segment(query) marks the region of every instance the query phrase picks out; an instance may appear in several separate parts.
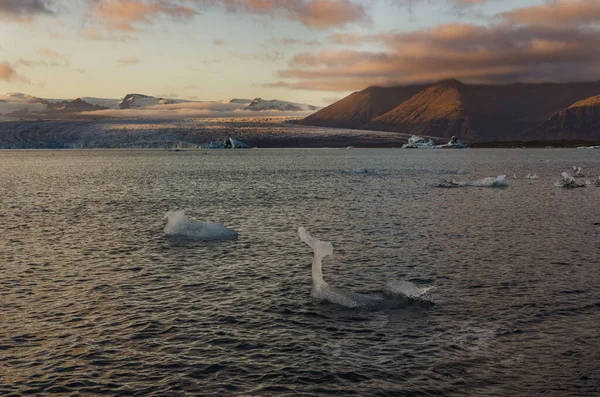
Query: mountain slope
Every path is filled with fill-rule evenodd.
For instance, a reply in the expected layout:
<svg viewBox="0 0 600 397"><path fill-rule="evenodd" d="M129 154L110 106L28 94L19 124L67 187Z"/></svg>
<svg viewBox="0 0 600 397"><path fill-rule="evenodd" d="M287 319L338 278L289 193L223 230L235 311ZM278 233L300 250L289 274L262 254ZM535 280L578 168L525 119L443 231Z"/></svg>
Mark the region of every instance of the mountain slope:
<svg viewBox="0 0 600 397"><path fill-rule="evenodd" d="M551 116L548 120L527 132L527 136L531 139L546 140L551 139L578 140L600 141L600 94L577 102Z"/></svg>
<svg viewBox="0 0 600 397"><path fill-rule="evenodd" d="M463 84L456 80L446 80L431 86L408 99L395 108L363 125L360 129L375 130L381 130L449 138L454 135L461 139L475 140L476 136L471 136L463 106L462 97Z"/></svg>
<svg viewBox="0 0 600 397"><path fill-rule="evenodd" d="M302 120L300 124L329 127L346 128L358 128L375 118L389 111L419 92L426 88L429 85L415 85L413 86L389 87L370 87L362 91L353 93L347 97L326 107Z"/></svg>

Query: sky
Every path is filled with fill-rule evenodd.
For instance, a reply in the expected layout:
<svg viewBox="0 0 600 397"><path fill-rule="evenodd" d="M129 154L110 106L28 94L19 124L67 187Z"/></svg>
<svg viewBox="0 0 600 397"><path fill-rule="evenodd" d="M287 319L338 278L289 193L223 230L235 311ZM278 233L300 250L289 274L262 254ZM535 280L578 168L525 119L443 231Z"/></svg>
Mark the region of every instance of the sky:
<svg viewBox="0 0 600 397"><path fill-rule="evenodd" d="M413 84L455 78L467 83L491 83L600 80L600 0L201 0L0 0L0 93L19 92L46 98L74 98L82 96L121 98L128 93L207 101L234 98L280 99L323 106L371 85Z"/></svg>

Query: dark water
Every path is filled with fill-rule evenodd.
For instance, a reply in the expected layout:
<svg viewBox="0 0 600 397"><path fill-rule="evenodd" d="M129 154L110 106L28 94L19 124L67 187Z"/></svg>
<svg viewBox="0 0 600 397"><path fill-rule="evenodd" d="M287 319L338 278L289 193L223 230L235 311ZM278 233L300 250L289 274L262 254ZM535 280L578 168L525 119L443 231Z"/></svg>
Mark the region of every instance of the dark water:
<svg viewBox="0 0 600 397"><path fill-rule="evenodd" d="M318 396L322 395L397 396L515 396L519 395L600 396L600 187L564 190L552 184L575 163L596 178L600 173L600 150L486 150L455 151L342 150L168 151L2 151L0 160L0 395L207 395ZM435 305L413 304L375 309L349 309L310 300L312 251L297 238L297 226L305 226L315 236L333 243L336 255L324 261L324 278L332 285L354 291L376 291L392 279L436 286L431 295ZM240 232L239 240L222 242L170 241L163 234L165 211L184 208L191 219L217 221ZM455 178L467 181L500 174L521 176L505 189L474 188L442 189L434 187L444 176L443 171L460 168L470 172ZM365 174L343 173L359 167L370 171ZM529 172L538 174L539 181L522 179Z"/></svg>

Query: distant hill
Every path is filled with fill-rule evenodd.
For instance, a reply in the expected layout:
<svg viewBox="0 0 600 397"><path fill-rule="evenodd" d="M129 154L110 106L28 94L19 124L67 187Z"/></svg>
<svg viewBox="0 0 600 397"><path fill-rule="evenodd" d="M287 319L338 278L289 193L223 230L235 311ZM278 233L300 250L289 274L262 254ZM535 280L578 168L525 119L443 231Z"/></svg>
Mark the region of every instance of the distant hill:
<svg viewBox="0 0 600 397"><path fill-rule="evenodd" d="M451 79L422 86L370 87L360 92L354 93L343 99L302 120L301 124L386 131L447 138L453 135L470 142L485 141L503 141L529 139L543 135L547 139L559 139L565 135L559 124L552 132L546 127L543 134L537 127L547 122L556 113L568 108L576 102L600 94L600 81L580 83L519 83L504 85L470 85ZM590 125L584 123L579 130L571 129L570 139L583 139L600 140L600 136L592 131ZM579 109L582 118L584 113L587 120L593 120L592 115L598 112L597 108L588 105L585 111Z"/></svg>

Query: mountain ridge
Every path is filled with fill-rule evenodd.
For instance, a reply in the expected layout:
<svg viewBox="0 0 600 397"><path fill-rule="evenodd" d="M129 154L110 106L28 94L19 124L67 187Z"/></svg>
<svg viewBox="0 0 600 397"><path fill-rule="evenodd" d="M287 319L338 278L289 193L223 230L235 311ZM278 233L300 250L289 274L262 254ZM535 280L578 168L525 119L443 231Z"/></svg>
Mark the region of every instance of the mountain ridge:
<svg viewBox="0 0 600 397"><path fill-rule="evenodd" d="M600 94L600 81L568 83L514 83L502 85L477 85L465 84L455 79L448 79L420 86L369 87L362 91L356 92L302 120L299 124L330 127L337 127L427 135L445 138L455 135L461 139L472 142L530 139L541 133L531 134L532 129L543 124L553 115L581 100ZM570 139L590 138L598 141L600 136L581 131L576 134L570 134ZM364 109L380 109L369 113ZM384 101L387 108L379 106ZM552 135L541 134L547 137Z"/></svg>

